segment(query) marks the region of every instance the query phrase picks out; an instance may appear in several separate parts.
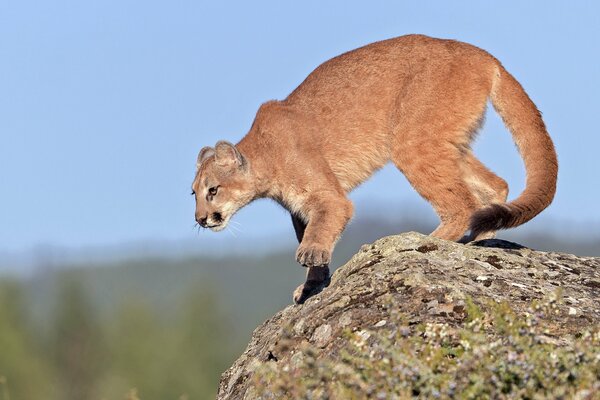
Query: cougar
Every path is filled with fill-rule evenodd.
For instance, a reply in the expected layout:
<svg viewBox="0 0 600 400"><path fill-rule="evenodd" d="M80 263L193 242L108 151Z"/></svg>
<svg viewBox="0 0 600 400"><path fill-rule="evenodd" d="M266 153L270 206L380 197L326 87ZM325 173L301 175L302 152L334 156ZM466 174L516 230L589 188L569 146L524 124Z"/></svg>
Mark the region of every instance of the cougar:
<svg viewBox="0 0 600 400"><path fill-rule="evenodd" d="M238 209L259 198L271 198L289 210L299 244L296 260L308 269L306 282L294 290L294 301L301 303L328 284L330 260L334 246L353 214L353 205L346 195L390 161L404 174L415 190L433 206L442 223L430 234L441 239L470 241L493 237L496 230L518 226L530 220L550 204L555 194L558 168L556 153L539 111L518 82L492 55L470 44L418 35L409 35L370 44L336 57L320 65L284 100L267 102L260 107L249 131L236 146L224 140L199 152L192 189L196 202L195 219L201 226L216 231L222 230ZM482 123L488 98L511 133L526 166L526 189L514 200L507 203L508 184L484 166L473 154L470 145Z"/></svg>

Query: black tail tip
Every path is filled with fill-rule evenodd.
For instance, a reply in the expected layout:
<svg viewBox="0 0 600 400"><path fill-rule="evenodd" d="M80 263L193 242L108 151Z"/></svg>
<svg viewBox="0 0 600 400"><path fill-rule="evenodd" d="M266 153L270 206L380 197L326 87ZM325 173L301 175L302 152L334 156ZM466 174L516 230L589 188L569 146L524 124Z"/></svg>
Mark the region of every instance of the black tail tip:
<svg viewBox="0 0 600 400"><path fill-rule="evenodd" d="M510 208L504 204L493 204L475 212L471 218L471 233L476 235L487 232L494 231L510 227L512 218L512 214Z"/></svg>

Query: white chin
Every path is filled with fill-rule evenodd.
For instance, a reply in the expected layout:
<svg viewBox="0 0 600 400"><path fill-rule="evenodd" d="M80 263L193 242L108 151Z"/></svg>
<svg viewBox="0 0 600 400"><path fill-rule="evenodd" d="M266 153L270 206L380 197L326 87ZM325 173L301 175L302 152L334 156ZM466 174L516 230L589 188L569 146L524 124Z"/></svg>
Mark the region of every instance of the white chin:
<svg viewBox="0 0 600 400"><path fill-rule="evenodd" d="M209 228L214 232L218 232L221 231L227 227L230 217L227 217L220 225L213 227Z"/></svg>
<svg viewBox="0 0 600 400"><path fill-rule="evenodd" d="M210 228L210 230L214 232L218 232L222 230L226 227L226 223L223 223L223 224L213 227Z"/></svg>

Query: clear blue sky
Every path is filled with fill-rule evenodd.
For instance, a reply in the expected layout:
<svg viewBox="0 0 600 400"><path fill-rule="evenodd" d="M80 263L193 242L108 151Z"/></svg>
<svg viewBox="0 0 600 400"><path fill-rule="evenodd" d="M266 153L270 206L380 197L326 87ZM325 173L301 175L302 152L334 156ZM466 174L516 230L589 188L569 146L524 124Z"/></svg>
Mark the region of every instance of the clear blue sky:
<svg viewBox="0 0 600 400"><path fill-rule="evenodd" d="M544 214L547 220L599 221L600 166L598 122L600 83L600 3L592 1L412 2L388 1L217 2L185 1L10 1L0 1L0 251L22 251L41 243L72 247L124 243L146 239L177 240L197 237L200 244L210 233L195 234L192 228L194 203L188 193L198 149L222 139L237 141L247 132L258 106L268 99L283 99L318 64L338 54L373 41L411 33L420 33L470 42L491 52L519 79L543 113L558 150L560 165L559 190L554 203ZM523 188L524 170L513 144L495 114L491 114L476 149L483 160L510 183L513 197ZM421 201L398 172L388 167L353 195L360 213L371 211L367 200L399 205L395 215L401 214L401 203ZM272 235L290 229L288 216L268 201L250 206L235 218L243 225L243 236Z"/></svg>

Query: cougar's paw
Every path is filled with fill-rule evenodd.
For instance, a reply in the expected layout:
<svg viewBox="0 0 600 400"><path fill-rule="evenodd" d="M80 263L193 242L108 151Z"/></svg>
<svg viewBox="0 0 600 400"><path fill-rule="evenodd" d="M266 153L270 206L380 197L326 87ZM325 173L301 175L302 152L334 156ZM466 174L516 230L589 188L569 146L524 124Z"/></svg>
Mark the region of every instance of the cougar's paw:
<svg viewBox="0 0 600 400"><path fill-rule="evenodd" d="M301 244L298 248L296 254L296 260L303 266L307 267L320 266L324 266L329 264L331 260L331 251L321 245L317 244Z"/></svg>
<svg viewBox="0 0 600 400"><path fill-rule="evenodd" d="M326 280L320 281L314 281L310 280L304 283L296 288L293 293L293 299L296 304L302 304L309 298L319 293L326 287L329 285L330 280L328 277Z"/></svg>

